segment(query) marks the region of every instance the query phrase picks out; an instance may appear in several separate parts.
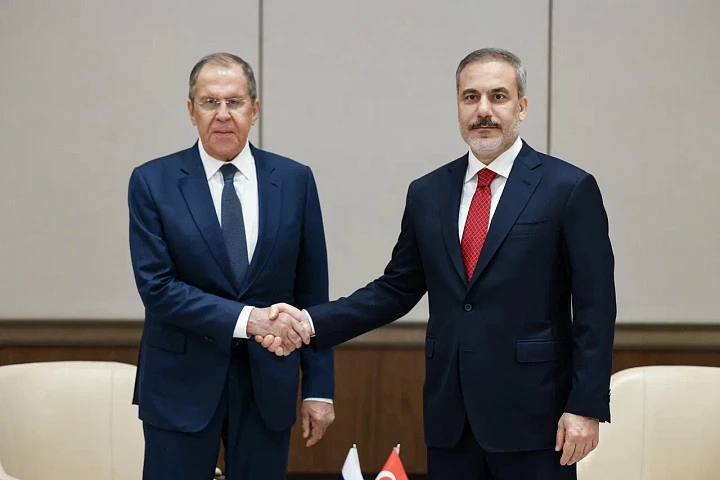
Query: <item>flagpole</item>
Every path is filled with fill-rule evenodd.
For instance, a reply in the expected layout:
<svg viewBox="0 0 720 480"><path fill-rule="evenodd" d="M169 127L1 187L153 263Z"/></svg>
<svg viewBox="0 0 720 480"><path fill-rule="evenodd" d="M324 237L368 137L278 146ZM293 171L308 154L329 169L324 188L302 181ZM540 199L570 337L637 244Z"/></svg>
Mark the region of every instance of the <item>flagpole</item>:
<svg viewBox="0 0 720 480"><path fill-rule="evenodd" d="M400 452L400 444L397 444L397 446L395 448L396 451L399 456Z"/></svg>

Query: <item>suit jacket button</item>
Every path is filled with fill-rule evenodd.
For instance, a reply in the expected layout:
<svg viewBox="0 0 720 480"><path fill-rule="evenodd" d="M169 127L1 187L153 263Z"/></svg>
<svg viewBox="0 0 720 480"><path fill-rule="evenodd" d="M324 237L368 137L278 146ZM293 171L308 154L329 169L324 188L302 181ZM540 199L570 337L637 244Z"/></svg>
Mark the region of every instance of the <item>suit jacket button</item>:
<svg viewBox="0 0 720 480"><path fill-rule="evenodd" d="M466 312L470 312L472 309L473 308L471 304L465 304L464 307L464 309Z"/></svg>

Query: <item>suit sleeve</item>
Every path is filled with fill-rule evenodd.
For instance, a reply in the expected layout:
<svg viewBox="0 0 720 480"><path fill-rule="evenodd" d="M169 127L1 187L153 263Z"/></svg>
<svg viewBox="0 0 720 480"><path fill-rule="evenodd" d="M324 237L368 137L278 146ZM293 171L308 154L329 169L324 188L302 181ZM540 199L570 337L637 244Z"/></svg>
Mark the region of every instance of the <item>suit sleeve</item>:
<svg viewBox="0 0 720 480"><path fill-rule="evenodd" d="M612 354L616 316L616 296L614 280L614 257L608 233L608 220L598 185L591 175L586 174L577 181L569 197L562 220L565 260L571 288L573 319L572 333L573 341L573 352L572 385L565 411L610 422L609 399L609 388L612 365Z"/></svg>
<svg viewBox="0 0 720 480"><path fill-rule="evenodd" d="M132 264L137 288L146 309L154 316L183 330L214 340L223 351L230 352L233 332L240 313L244 305L203 291L177 279L174 266L163 233L163 227L155 201L145 178L139 169L135 169L130 177L128 198L129 214L129 239Z"/></svg>
<svg viewBox="0 0 720 480"><path fill-rule="evenodd" d="M296 270L295 297L296 306L301 309L327 302L329 298L328 260L322 215L317 188L312 171L307 167L307 178L304 219L303 224L300 253ZM317 350L304 345L300 350L302 374L302 397L334 399L334 353L332 348Z"/></svg>
<svg viewBox="0 0 720 480"><path fill-rule="evenodd" d="M336 345L392 322L405 315L417 304L427 290L422 262L413 225L412 184L408 190L405 208L401 223L401 230L390 260L382 276L349 296L335 301L308 309L315 328L315 345L319 348Z"/></svg>

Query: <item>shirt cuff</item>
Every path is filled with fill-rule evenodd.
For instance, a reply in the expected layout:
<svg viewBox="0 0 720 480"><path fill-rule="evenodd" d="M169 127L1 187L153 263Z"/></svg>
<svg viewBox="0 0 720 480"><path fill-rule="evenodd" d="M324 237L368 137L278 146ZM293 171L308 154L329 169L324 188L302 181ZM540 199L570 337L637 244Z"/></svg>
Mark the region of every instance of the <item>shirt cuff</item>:
<svg viewBox="0 0 720 480"><path fill-rule="evenodd" d="M245 306L242 310L239 316L234 330L233 337L247 339L248 337L247 330L247 326L249 318L251 312L254 307L250 306Z"/></svg>
<svg viewBox="0 0 720 480"><path fill-rule="evenodd" d="M303 311L307 317L308 320L311 328L311 337L314 337L315 335L315 331L313 322L311 317L308 311L304 309Z"/></svg>
<svg viewBox="0 0 720 480"><path fill-rule="evenodd" d="M333 400L332 399L318 398L311 397L307 398L304 398L303 401L316 401L323 402L331 404L333 404Z"/></svg>

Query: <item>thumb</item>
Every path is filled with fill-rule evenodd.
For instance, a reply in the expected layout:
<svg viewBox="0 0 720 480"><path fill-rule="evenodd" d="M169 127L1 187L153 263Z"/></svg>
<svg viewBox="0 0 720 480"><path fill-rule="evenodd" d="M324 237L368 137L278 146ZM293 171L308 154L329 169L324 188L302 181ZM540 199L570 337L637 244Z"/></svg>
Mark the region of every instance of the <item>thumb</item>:
<svg viewBox="0 0 720 480"><path fill-rule="evenodd" d="M308 438L310 433L310 416L308 412L307 411L303 411L302 416L302 424L303 438Z"/></svg>
<svg viewBox="0 0 720 480"><path fill-rule="evenodd" d="M556 440L555 451L559 451L562 450L565 440L565 436L566 432L564 422L561 421L558 425L558 428L556 436Z"/></svg>
<svg viewBox="0 0 720 480"><path fill-rule="evenodd" d="M270 306L268 310L268 319L272 321L276 319L279 316L280 310L277 304Z"/></svg>

